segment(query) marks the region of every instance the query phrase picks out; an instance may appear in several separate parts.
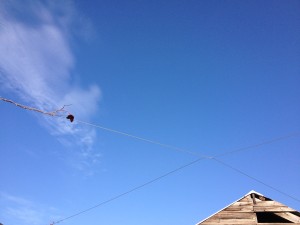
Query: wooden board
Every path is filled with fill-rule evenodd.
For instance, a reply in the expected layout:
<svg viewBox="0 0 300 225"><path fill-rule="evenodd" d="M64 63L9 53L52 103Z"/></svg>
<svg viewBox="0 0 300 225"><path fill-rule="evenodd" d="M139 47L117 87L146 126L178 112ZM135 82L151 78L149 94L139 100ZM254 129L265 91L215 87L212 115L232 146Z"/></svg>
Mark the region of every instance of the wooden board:
<svg viewBox="0 0 300 225"><path fill-rule="evenodd" d="M276 225L274 224L283 225L293 224L296 225L300 225L300 213L297 211L285 205L260 195L255 194L255 199L254 201L250 194L249 194L227 207L198 224L199 225L236 225ZM284 221L279 219L277 222L267 223L257 223L257 213L260 212L260 216L264 216L263 212L266 212L266 216L267 222L273 220L268 218L272 213L286 220L291 221L291 223L281 223L278 221Z"/></svg>

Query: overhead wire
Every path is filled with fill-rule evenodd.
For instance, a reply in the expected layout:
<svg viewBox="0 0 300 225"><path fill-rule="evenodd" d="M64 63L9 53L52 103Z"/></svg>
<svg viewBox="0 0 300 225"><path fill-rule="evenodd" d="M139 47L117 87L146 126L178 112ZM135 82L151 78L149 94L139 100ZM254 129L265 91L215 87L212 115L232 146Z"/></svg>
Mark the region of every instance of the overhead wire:
<svg viewBox="0 0 300 225"><path fill-rule="evenodd" d="M250 149L259 147L264 145L269 144L283 140L293 137L298 136L300 135L300 132L293 132L286 135L281 136L268 140L252 145L251 145L244 147L239 148L234 150L222 153L215 155L214 158L217 157L221 157L235 153L243 151Z"/></svg>
<svg viewBox="0 0 300 225"><path fill-rule="evenodd" d="M258 179L222 161L218 158L225 156L255 148L283 140L293 137L298 136L300 132L295 132L282 136L281 136L265 141L252 145L240 148L230 151L222 153L212 156L200 155L199 153L187 150L173 146L164 144L160 142L158 142L148 139L143 138L123 132L109 128L77 120L77 122L78 122L96 127L104 130L122 135L133 138L150 143L158 145L186 153L200 157L203 157L203 159L209 159L214 160L220 164L251 179L256 181L259 183L263 184L263 185L272 189L282 194L299 202L300 202L300 200L278 189L273 187Z"/></svg>
<svg viewBox="0 0 300 225"><path fill-rule="evenodd" d="M142 184L122 193L102 202L84 210L78 212L62 219L56 221L52 223L53 225L64 221L80 215L87 212L104 205L122 197L133 192L153 183L179 171L197 163L202 160L206 159L210 159L215 161L253 180L259 183L288 197L296 201L300 202L300 200L295 197L284 192L250 175L222 161L216 157L232 154L242 151L258 147L269 144L289 138L295 136L296 133L293 133L293 135L287 135L257 144L248 146L224 153L217 155L209 157L210 156L203 156L186 164L181 166L162 175L149 181ZM97 126L97 127L102 129L105 127ZM116 131L120 134L123 134L123 132ZM112 129L106 128L104 130L110 130ZM113 132L116 133L114 129Z"/></svg>
<svg viewBox="0 0 300 225"><path fill-rule="evenodd" d="M78 120L77 121L77 122L95 127L107 131L115 133L146 142L157 145L167 148L186 153L190 154L195 156L202 157L201 159L209 159L214 160L220 164L251 179L268 187L282 194L299 202L300 202L300 200L278 189L273 187L258 179L232 166L224 162L217 158L221 157L240 152L245 151L249 149L257 148L261 146L269 144L290 138L296 136L300 134L299 132L294 132L287 135L282 136L278 137L265 141L252 145L251 145L226 152L212 156L200 155L199 153L176 147L176 146L169 145L159 142L144 138L138 136L123 132L113 129L90 123Z"/></svg>
<svg viewBox="0 0 300 225"><path fill-rule="evenodd" d="M224 156L232 154L250 149L259 147L263 145L269 144L299 135L299 132L292 133L256 144L226 152L213 156L209 156L201 155L201 157L191 162L173 170L156 178L149 181L130 190L109 199L94 206L74 214L65 218L52 223L52 225L56 224L79 215L117 199L132 192L142 188L163 178L185 168L194 164L204 159L210 159L215 161L255 181L294 200L300 202L299 199L280 190L246 173L217 158ZM170 145L144 138L134 135L98 125L79 120L75 120L79 123L85 124L91 126L107 131L115 133L146 142L157 145L174 150L190 154L196 156L200 156L200 154L198 153L174 146ZM0 95L0 100L13 104L21 108L38 112L50 116L57 117L61 117L64 115L58 115L57 112L67 112L64 108L66 105L59 109L51 112L47 112L34 108L22 105L11 100L3 98ZM70 114L66 118L73 122L74 116ZM68 118L71 115L72 119Z"/></svg>
<svg viewBox="0 0 300 225"><path fill-rule="evenodd" d="M185 149L170 145L144 138L138 136L123 132L109 128L94 124L78 120L76 121L78 122L99 128L103 130L115 133L143 141L153 144L179 151L200 157L200 159L209 159L214 160L224 166L226 166L234 171L239 173L268 187L286 196L299 202L299 199L296 198L291 195L288 194L263 182L256 178L234 167L227 164L219 159L221 157L233 154L262 146L284 140L292 137L299 136L300 132L294 132L268 140L255 144L244 147L239 148L212 156L202 155L196 152L190 151Z"/></svg>
<svg viewBox="0 0 300 225"><path fill-rule="evenodd" d="M229 164L224 162L219 159L213 157L212 160L214 160L220 164L221 164L226 167L231 169L232 170L236 171L236 172L241 174L261 184L271 189L296 201L300 203L300 199L297 198L272 186L252 176Z"/></svg>
<svg viewBox="0 0 300 225"><path fill-rule="evenodd" d="M79 123L84 124L98 128L103 130L121 135L131 138L146 142L156 145L166 148L174 150L181 152L187 153L195 156L208 157L204 155L202 155L199 153L195 152L185 149L170 145L166 144L156 141L145 138L138 136L134 135L124 132L109 128L94 124L79 120L75 120Z"/></svg>
<svg viewBox="0 0 300 225"><path fill-rule="evenodd" d="M102 126L96 124L83 121L79 120L76 119L77 122L83 124L91 126L110 132L125 136L142 141L146 142L166 148L167 148L192 155L199 157L202 157L211 158L212 156L201 154L197 152L188 150L184 148L181 148L171 145L156 141L142 137L128 133L114 129ZM269 144L296 136L300 135L300 132L294 132L283 136L281 136L265 141L252 145L251 145L226 152L213 156L214 157L220 157L234 153L257 147L259 147L266 144Z"/></svg>
<svg viewBox="0 0 300 225"><path fill-rule="evenodd" d="M110 128L109 128L92 123L76 119L75 122L95 127L106 131L111 132L131 138L146 142L153 144L158 145L162 147L190 154L199 157L199 156L204 157L211 158L211 156L203 155L197 152L188 150L183 148L181 148L171 145L156 141L138 136ZM65 108L67 106L71 106L69 105L65 105L62 107L53 111L45 111L35 108L23 105L12 100L4 98L0 96L0 100L13 104L16 106L26 110L29 110L37 112L44 114L48 116L57 117L64 117L64 115L57 113L67 113L67 115L66 119L70 119L72 123L74 119L74 116L68 112ZM289 138L300 134L300 132L296 132L283 136L277 137L273 139L253 145L241 148L231 151L219 154L213 157L219 157L234 153L235 152L243 151L249 149L249 148L258 147L265 144L271 143ZM71 115L72 119L69 118Z"/></svg>
<svg viewBox="0 0 300 225"><path fill-rule="evenodd" d="M131 189L113 197L100 203L93 206L84 210L78 212L69 216L54 222L51 224L57 224L64 221L72 218L79 215L87 212L101 206L120 198L124 196L140 189L155 182L164 178L183 169L192 165L202 160L207 159L204 157L202 157L181 166L162 175L144 183Z"/></svg>

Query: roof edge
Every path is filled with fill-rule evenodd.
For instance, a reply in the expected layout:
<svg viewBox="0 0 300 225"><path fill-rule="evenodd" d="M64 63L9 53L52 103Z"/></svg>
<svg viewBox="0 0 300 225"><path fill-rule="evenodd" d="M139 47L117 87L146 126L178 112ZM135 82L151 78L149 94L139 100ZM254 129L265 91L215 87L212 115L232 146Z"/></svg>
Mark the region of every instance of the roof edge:
<svg viewBox="0 0 300 225"><path fill-rule="evenodd" d="M200 224L206 220L220 212L228 207L234 203L237 202L247 196L251 194L256 194L262 196L264 196L265 198L265 196L253 190L252 190L240 198L235 201L234 201L226 206L222 208L222 209L211 215L202 220L195 224L195 225L199 225Z"/></svg>
<svg viewBox="0 0 300 225"><path fill-rule="evenodd" d="M245 195L243 196L245 197L251 194L256 194L261 196L265 196L264 195L260 193L253 190L252 190Z"/></svg>

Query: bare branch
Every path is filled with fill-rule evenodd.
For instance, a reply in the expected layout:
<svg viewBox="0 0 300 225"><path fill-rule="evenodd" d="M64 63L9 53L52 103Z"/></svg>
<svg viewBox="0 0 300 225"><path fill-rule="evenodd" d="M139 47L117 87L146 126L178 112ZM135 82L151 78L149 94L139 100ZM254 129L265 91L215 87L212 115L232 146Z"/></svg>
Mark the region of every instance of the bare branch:
<svg viewBox="0 0 300 225"><path fill-rule="evenodd" d="M69 105L65 105L61 108L54 111L48 112L35 108L29 107L15 102L9 99L7 99L0 97L0 101L1 100L5 102L11 103L23 109L37 112L51 116L58 116L57 114L60 112L64 112L69 114L65 109L66 106L70 106Z"/></svg>

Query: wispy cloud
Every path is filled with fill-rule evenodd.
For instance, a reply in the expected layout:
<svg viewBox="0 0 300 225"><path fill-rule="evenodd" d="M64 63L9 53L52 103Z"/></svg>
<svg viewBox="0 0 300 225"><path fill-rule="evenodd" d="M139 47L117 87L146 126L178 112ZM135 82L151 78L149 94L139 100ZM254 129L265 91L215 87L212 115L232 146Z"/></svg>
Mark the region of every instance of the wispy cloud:
<svg viewBox="0 0 300 225"><path fill-rule="evenodd" d="M35 1L28 1L25 8L24 4L17 1L0 1L0 82L2 89L17 94L22 101L40 109L50 111L59 108L65 104L72 104L68 109L77 116L76 117L87 121L97 110L101 95L100 89L95 83L88 87L83 87L73 82L73 75L76 60L71 48L72 32L75 23L78 27L77 33L90 33L85 29L80 30L83 24L77 23L78 13L73 5L71 1L50 1L42 3ZM82 159L86 161L88 153L91 159L93 155L98 156L90 149L96 136L95 131L91 128L80 128L75 125L71 125L65 120L54 120L51 118L44 118L43 123L53 134L58 136L65 135L73 137L82 148Z"/></svg>
<svg viewBox="0 0 300 225"><path fill-rule="evenodd" d="M8 222L11 222L11 224L21 224L28 225L26 224L35 225L45 224L45 222L51 222L51 220L60 218L61 215L58 215L58 210L52 207L48 207L34 202L33 201L16 196L1 192L0 193L0 201L6 206L1 208L1 212L0 214L1 218Z"/></svg>

